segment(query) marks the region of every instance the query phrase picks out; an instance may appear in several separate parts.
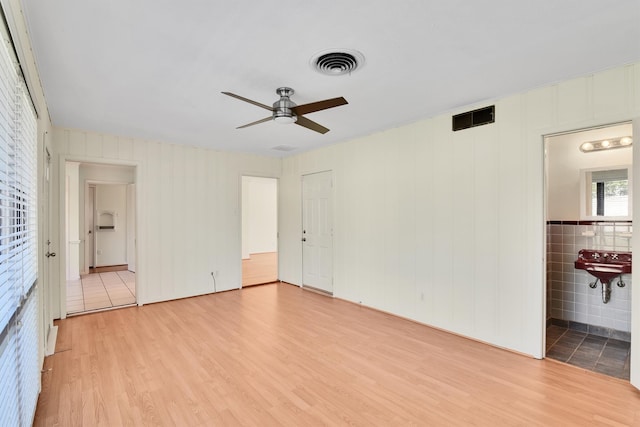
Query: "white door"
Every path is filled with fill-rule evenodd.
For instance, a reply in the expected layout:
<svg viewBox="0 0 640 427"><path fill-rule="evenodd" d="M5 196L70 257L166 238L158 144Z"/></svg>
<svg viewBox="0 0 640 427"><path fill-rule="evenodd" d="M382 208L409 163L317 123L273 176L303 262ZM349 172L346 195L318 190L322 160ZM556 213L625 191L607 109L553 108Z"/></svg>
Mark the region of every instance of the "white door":
<svg viewBox="0 0 640 427"><path fill-rule="evenodd" d="M332 172L329 171L302 176L303 222L302 238L303 248L303 286L309 286L333 294L333 244L332 239L333 235L332 194Z"/></svg>
<svg viewBox="0 0 640 427"><path fill-rule="evenodd" d="M42 345L45 350L45 355L48 356L54 353L55 342L53 334L55 336L53 321L56 311L52 306L52 294L54 291L50 285L55 282L50 278L51 270L49 263L54 261L55 253L51 252L50 229L50 222L51 217L50 206L50 192L51 156L46 144L46 135L44 138L44 169L42 187L42 211L43 217L40 223L42 227L42 242L44 243L45 257L42 264L42 273L39 278L39 282L42 286L44 299L43 306L42 324L44 333L42 335L43 341Z"/></svg>

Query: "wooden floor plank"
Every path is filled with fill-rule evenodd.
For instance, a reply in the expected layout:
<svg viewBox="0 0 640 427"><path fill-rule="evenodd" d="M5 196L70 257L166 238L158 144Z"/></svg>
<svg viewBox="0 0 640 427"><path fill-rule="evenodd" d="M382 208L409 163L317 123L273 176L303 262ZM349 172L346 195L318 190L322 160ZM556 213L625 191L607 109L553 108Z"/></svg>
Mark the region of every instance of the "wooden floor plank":
<svg viewBox="0 0 640 427"><path fill-rule="evenodd" d="M59 338L56 353L45 360L42 388L34 425L53 425L363 425L640 425L640 393L627 382L550 360L536 360L286 284L273 284L239 290L70 318L58 322Z"/></svg>
<svg viewBox="0 0 640 427"><path fill-rule="evenodd" d="M277 252L268 252L266 253L254 253L250 255L250 258L242 260L242 286L245 287L274 282L278 280L278 256Z"/></svg>

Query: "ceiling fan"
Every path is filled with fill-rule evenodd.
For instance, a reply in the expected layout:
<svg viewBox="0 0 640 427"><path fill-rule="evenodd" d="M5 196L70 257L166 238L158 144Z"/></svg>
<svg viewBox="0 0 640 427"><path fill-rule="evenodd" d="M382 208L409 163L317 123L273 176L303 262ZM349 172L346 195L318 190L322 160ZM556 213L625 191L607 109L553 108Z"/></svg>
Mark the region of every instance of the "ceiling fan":
<svg viewBox="0 0 640 427"><path fill-rule="evenodd" d="M329 129L303 116L303 115L347 104L349 103L342 97L335 98L299 105L290 100L290 96L294 94L294 90L288 87L280 87L275 91L280 97L279 101L274 102L272 108L266 105L229 92L221 92L224 94L252 104L272 112L272 116L238 127L237 129L244 128L272 120L282 124L293 123L317 132L324 134L329 131Z"/></svg>

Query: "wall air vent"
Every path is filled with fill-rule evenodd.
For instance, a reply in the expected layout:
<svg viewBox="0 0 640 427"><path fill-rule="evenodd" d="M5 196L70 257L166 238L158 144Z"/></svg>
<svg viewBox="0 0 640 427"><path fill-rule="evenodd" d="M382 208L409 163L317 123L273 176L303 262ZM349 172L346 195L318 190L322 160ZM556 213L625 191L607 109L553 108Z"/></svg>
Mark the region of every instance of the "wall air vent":
<svg viewBox="0 0 640 427"><path fill-rule="evenodd" d="M483 125L493 123L495 122L495 105L479 109L452 116L452 130L455 131Z"/></svg>

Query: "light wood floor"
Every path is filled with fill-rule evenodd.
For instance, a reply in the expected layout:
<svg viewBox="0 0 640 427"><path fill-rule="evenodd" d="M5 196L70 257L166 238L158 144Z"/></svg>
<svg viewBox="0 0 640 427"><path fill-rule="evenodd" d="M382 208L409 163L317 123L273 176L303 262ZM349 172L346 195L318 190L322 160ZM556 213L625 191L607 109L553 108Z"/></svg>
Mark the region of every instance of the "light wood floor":
<svg viewBox="0 0 640 427"><path fill-rule="evenodd" d="M260 284L271 283L278 280L278 261L277 252L271 252L267 253L259 253L251 254L249 259L242 259L242 286L245 287Z"/></svg>
<svg viewBox="0 0 640 427"><path fill-rule="evenodd" d="M640 393L627 382L550 360L540 361L466 339L379 312L280 283L174 301L74 317L60 321L56 354L45 359L42 388L35 420L35 426L126 425L248 425L265 426L356 425L367 426L442 425L531 426L640 425Z"/></svg>

